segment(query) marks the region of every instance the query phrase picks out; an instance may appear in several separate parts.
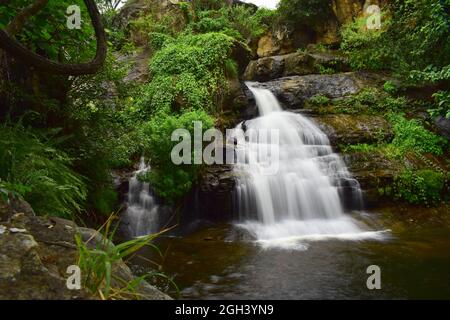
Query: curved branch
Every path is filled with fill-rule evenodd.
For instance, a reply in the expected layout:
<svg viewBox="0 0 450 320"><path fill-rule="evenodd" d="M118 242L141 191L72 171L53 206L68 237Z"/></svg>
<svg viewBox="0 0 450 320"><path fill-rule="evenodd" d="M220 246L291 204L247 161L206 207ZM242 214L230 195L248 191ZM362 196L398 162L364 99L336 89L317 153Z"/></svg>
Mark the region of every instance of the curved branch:
<svg viewBox="0 0 450 320"><path fill-rule="evenodd" d="M34 68L51 73L76 76L95 73L101 68L106 58L107 47L106 36L98 9L93 0L84 0L87 8L94 28L97 41L97 49L95 58L91 62L87 63L67 64L55 62L39 55L31 51L19 42L13 38L6 32L4 30L0 30L0 47L14 57L20 60L27 65Z"/></svg>

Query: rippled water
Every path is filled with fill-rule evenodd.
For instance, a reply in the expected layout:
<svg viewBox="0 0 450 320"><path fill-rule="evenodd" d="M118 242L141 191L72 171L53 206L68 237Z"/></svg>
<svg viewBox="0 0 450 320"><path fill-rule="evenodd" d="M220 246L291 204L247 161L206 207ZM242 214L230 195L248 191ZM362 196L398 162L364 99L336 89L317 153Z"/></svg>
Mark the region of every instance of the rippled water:
<svg viewBox="0 0 450 320"><path fill-rule="evenodd" d="M442 227L398 227L398 222L389 239L382 241L350 241L332 238L319 241L303 241L308 250L289 250L271 247L266 248L242 235L239 228L232 226L226 226L207 228L186 237L165 239L159 244L165 256L162 262L164 272L173 276L175 281L181 289L181 299L370 299L406 299L429 298L450 299L450 230ZM368 290L366 286L367 277L366 270L369 265L378 265L381 269L382 290Z"/></svg>

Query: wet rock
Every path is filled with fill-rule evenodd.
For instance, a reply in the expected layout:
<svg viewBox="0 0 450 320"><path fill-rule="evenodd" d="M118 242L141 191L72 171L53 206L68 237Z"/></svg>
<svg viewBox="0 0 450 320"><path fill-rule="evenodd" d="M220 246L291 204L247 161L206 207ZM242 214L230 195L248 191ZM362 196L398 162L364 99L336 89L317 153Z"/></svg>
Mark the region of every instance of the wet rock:
<svg viewBox="0 0 450 320"><path fill-rule="evenodd" d="M355 115L335 114L333 115L327 115L315 116L313 118L318 125L327 135L330 140L330 142L333 146L364 143L376 143L381 140L384 141L390 141L393 137L392 129L388 121L386 121L382 116L362 115Z"/></svg>
<svg viewBox="0 0 450 320"><path fill-rule="evenodd" d="M434 124L436 128L439 133L440 134L450 140L450 119L446 119L445 117L441 116L438 117L434 119Z"/></svg>
<svg viewBox="0 0 450 320"><path fill-rule="evenodd" d="M349 170L358 181L363 191L365 204L370 207L378 206L383 197L380 193L380 190L392 186L394 180L394 176L400 171L403 165L397 161L391 160L382 155L377 153L369 154L361 152L355 152L357 153L344 154L343 157L347 165Z"/></svg>
<svg viewBox="0 0 450 320"><path fill-rule="evenodd" d="M216 222L227 222L233 220L233 192L235 184L233 169L231 165L213 165L206 167L199 180L198 185L189 198L189 203L185 208L186 213L185 217L188 222L196 219L203 219ZM191 217L194 213L195 217Z"/></svg>

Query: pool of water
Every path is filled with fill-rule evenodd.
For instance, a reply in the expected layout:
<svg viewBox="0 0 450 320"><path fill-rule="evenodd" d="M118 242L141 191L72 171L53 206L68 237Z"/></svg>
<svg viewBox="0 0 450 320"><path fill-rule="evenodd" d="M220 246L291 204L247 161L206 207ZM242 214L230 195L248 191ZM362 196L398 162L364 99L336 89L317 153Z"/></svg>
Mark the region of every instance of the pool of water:
<svg viewBox="0 0 450 320"><path fill-rule="evenodd" d="M231 225L207 227L185 237L170 237L162 239L159 244L165 258L154 260L161 264L163 272L173 277L180 289L179 298L184 299L430 299L450 299L450 228L439 223L421 223L408 218L398 221L394 219L384 219L383 227L391 227L390 236L381 241L377 240L348 241L344 239L328 239L306 242L303 249L267 248L251 240L235 226ZM381 268L381 290L369 290L365 284L370 274L366 274L367 266L376 265Z"/></svg>

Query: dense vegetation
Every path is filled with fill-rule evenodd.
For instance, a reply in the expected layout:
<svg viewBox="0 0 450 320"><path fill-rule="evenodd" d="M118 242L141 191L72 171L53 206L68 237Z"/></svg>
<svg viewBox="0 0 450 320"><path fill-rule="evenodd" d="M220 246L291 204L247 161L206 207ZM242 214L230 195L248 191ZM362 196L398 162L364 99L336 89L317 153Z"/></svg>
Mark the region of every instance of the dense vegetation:
<svg viewBox="0 0 450 320"><path fill-rule="evenodd" d="M223 116L232 106L225 105L230 82L238 80L240 66L233 53L238 47L249 53L260 37L277 25L286 25L291 31L301 27L315 26L332 16L331 2L318 0L282 0L277 11L241 6L229 6L226 1L181 2L168 14L162 16L151 10L137 17L126 27L117 28L116 11L102 2L104 22L109 36L109 55L103 69L95 75L67 78L22 70L20 65L0 54L3 68L8 68L8 75L2 71L0 93L2 97L0 153L0 193L3 198L19 196L29 201L38 213L70 216L85 212L108 214L117 206L117 197L112 185L111 170L131 167L143 153L150 161L153 169L150 174L142 178L150 181L159 195L170 203L181 199L194 185L203 166L175 166L170 160L170 151L176 143L169 140L173 129L183 127L192 131L192 121L203 121L203 130L220 124ZM366 30L363 20L359 19L341 28L341 49L348 55L353 70L383 70L397 77L401 84L386 82L383 90L369 88L354 96L337 102L318 96L309 101L325 112L376 114L386 116L393 128L393 141L380 141L375 145L347 146L350 151L376 151L400 160L408 154L446 156L449 143L431 131L430 120L413 119L415 114L427 109L432 117L450 117L448 83L450 75L449 59L450 54L448 1L431 0L403 1L394 0L383 10L383 25L381 30ZM85 22L79 31L66 31L64 9L71 4L80 4L84 21L89 21L83 1L49 1L47 6L29 20L15 37L31 50L56 61L69 62L90 60L95 53L95 39L91 25ZM398 174L392 195L413 203L438 203L447 178L445 173L430 167L418 171L405 166ZM148 45L149 55L148 60L149 80L143 84L123 81L129 66L116 57L143 51L142 42ZM0 7L0 28L4 28L28 1L14 0ZM406 96L407 89L431 86L433 99L414 102ZM15 73L13 81L6 80L10 72Z"/></svg>

